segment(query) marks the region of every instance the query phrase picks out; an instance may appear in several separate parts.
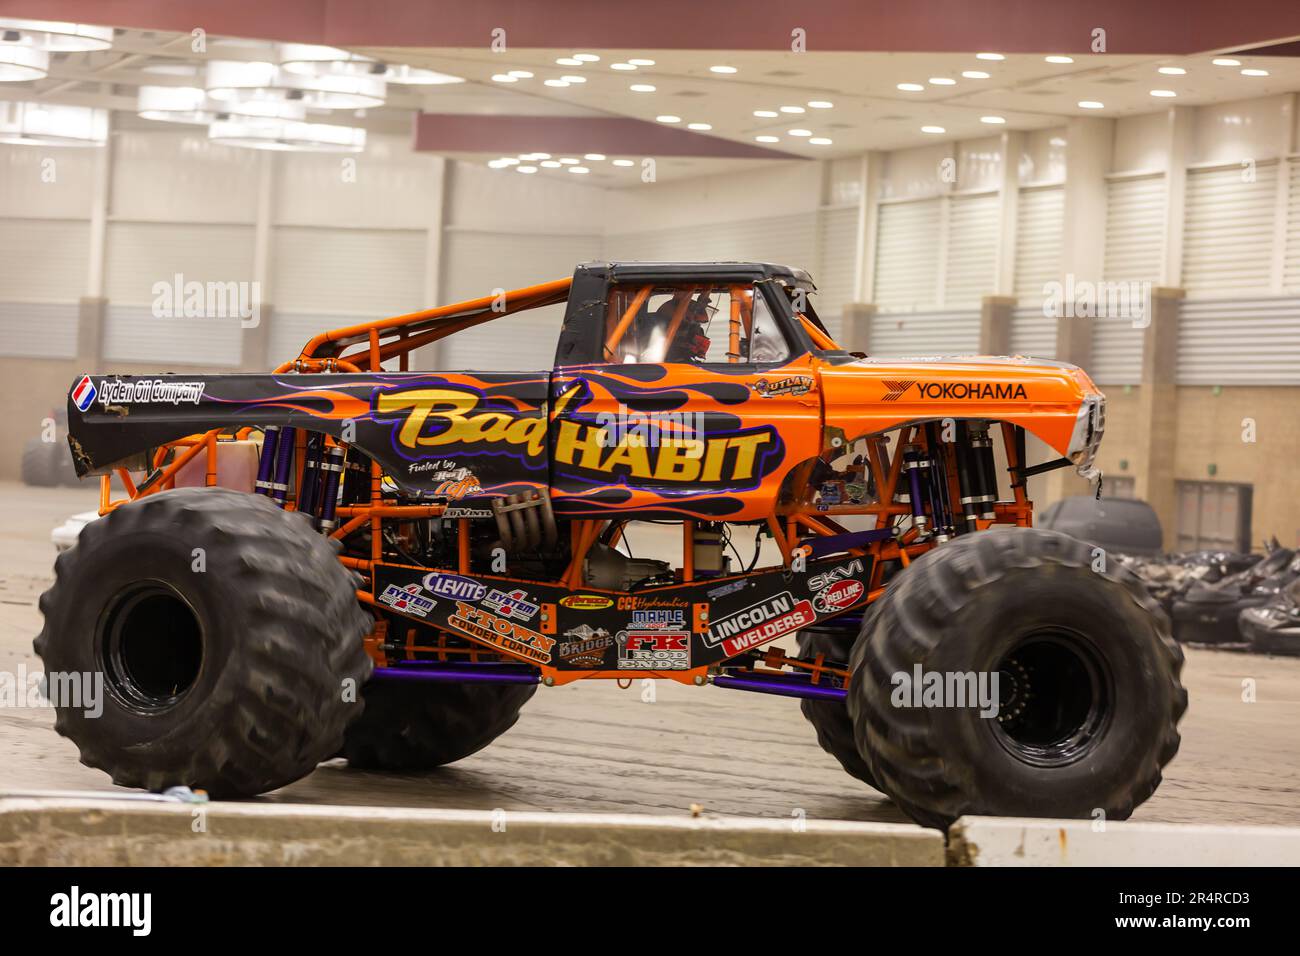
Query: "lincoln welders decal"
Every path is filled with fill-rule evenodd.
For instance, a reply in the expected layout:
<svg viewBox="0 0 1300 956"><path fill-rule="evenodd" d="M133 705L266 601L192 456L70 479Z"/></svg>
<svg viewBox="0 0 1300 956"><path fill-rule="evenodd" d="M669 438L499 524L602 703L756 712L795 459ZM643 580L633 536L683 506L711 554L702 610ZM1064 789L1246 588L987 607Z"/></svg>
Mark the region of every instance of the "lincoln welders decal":
<svg viewBox="0 0 1300 956"><path fill-rule="evenodd" d="M903 397L912 386L916 384L919 397L929 399L960 400L1013 400L1028 399L1023 383L957 382L881 381L887 390L882 397L882 401L896 401Z"/></svg>
<svg viewBox="0 0 1300 956"><path fill-rule="evenodd" d="M788 590L712 623L705 637L705 642L711 646L721 645L728 656L733 656L750 648L809 626L818 619L812 603L806 599L797 601Z"/></svg>

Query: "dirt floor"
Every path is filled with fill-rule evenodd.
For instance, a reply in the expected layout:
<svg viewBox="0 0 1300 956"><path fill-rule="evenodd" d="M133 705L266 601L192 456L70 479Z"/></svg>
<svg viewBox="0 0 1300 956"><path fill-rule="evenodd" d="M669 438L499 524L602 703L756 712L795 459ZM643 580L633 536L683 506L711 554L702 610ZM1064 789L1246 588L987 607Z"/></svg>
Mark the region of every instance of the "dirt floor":
<svg viewBox="0 0 1300 956"><path fill-rule="evenodd" d="M593 681L556 689L540 688L514 729L481 753L434 773L400 776L350 771L340 760L325 764L309 777L262 799L287 803L568 811L678 812L697 804L716 814L903 822L905 818L886 799L848 776L819 746L796 701L714 688L691 688L664 681L654 682L652 694L638 682L624 691L611 682ZM1156 795L1136 812L1134 819L1147 821L1300 825L1300 660L1265 658L1237 652L1189 648L1184 678L1192 703L1182 726L1183 746ZM41 625L36 598L50 583L54 553L48 533L71 514L95 507L98 492L86 489L36 489L0 482L0 502L8 519L0 530L0 671L38 670L31 642ZM52 710L0 707L0 792L39 789L111 790L107 776L79 764L74 746L54 733ZM1243 701L1243 684L1253 682L1254 702Z"/></svg>

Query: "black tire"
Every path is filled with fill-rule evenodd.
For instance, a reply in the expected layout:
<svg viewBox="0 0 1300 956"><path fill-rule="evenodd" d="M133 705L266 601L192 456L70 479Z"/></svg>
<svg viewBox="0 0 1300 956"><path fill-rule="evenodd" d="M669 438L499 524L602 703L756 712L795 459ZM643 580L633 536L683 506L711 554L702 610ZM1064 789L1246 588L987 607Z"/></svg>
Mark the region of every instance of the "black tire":
<svg viewBox="0 0 1300 956"><path fill-rule="evenodd" d="M342 754L353 768L402 772L429 770L464 758L487 746L516 723L521 708L536 691L536 684L447 684L412 680L375 680L364 688L366 707L364 715L347 729Z"/></svg>
<svg viewBox="0 0 1300 956"><path fill-rule="evenodd" d="M37 487L53 487L61 483L61 474L59 457L61 452L65 457L69 455L67 447L57 442L46 442L38 438L29 440L24 444L21 461L21 478L24 484Z"/></svg>
<svg viewBox="0 0 1300 956"><path fill-rule="evenodd" d="M856 744L852 724L844 701L805 699L801 701L801 711L816 732L819 745L839 762L845 771L874 789L880 789L867 763L862 757ZM823 653L828 661L848 661L854 640L852 632L804 631L797 638L801 658L812 659Z"/></svg>
<svg viewBox="0 0 1300 956"><path fill-rule="evenodd" d="M355 601L355 577L336 560L338 544L313 531L302 516L282 511L266 498L219 488L189 488L155 494L120 507L84 528L77 545L57 557L55 583L39 600L46 622L34 645L48 675L67 673L102 675L102 715L95 719L73 705L57 706L55 729L78 746L83 764L107 771L117 785L157 790L183 784L222 797L252 796L300 779L340 748L346 725L362 711L359 689L372 670L362 642L373 620ZM203 573L194 570L195 548L203 548Z"/></svg>
<svg viewBox="0 0 1300 956"><path fill-rule="evenodd" d="M1171 635L1168 619L1132 573L1113 559L1094 572L1092 547L1059 533L1033 529L1000 529L963 536L919 557L877 603L854 647L848 706L859 748L886 794L921 824L943 828L964 814L1086 818L1101 810L1109 820L1126 819L1159 785L1162 769L1179 750L1177 722L1188 706L1179 678L1184 656ZM894 706L895 674L913 675L918 664L924 672L1000 674L1001 700L997 719L981 718L976 707Z"/></svg>

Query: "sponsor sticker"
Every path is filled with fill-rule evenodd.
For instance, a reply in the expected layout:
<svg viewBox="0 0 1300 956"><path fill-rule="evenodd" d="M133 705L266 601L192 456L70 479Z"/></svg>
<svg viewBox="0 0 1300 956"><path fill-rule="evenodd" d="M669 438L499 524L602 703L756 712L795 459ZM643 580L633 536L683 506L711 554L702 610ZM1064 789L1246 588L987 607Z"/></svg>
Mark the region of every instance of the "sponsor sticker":
<svg viewBox="0 0 1300 956"><path fill-rule="evenodd" d="M473 519L490 518L494 516L494 512L489 509L485 509L465 507L454 507L447 507L443 512L442 517L450 519L455 519L464 518Z"/></svg>
<svg viewBox="0 0 1300 956"><path fill-rule="evenodd" d="M559 602L561 606L573 610L602 610L610 608L614 605L613 599L600 595L582 594L564 596Z"/></svg>
<svg viewBox="0 0 1300 956"><path fill-rule="evenodd" d="M481 642L490 644L510 654L541 663L549 663L555 640L476 606L456 601L456 613L448 618L447 625Z"/></svg>
<svg viewBox="0 0 1300 956"><path fill-rule="evenodd" d="M822 614L836 613L847 609L860 601L865 594L866 588L860 580L848 579L831 584L815 596L813 601L815 609Z"/></svg>
<svg viewBox="0 0 1300 956"><path fill-rule="evenodd" d="M97 390L89 375L83 375L71 392L71 397L75 406L83 413L91 407L97 395Z"/></svg>
<svg viewBox="0 0 1300 956"><path fill-rule="evenodd" d="M722 597L738 592L746 587L748 583L745 579L739 579L719 586L712 589L707 592L707 597L711 600L716 600Z"/></svg>
<svg viewBox="0 0 1300 956"><path fill-rule="evenodd" d="M497 589L491 589L481 603L490 610L494 611L505 617L521 620L530 620L535 617L540 609L539 605L529 600L528 596L524 590L516 588L507 593Z"/></svg>
<svg viewBox="0 0 1300 956"><path fill-rule="evenodd" d="M425 589L438 596L463 601L477 601L483 598L489 589L484 585L469 578L446 574L432 573L425 576L422 583Z"/></svg>
<svg viewBox="0 0 1300 956"><path fill-rule="evenodd" d="M197 404L201 401L206 385L205 381L180 382L161 379L143 379L128 381L113 379L101 379L98 389L98 399L102 407L106 408L113 405L142 404Z"/></svg>
<svg viewBox="0 0 1300 956"><path fill-rule="evenodd" d="M728 656L734 656L750 648L811 625L816 621L817 616L810 601L803 599L798 601L787 591L753 605L712 624L704 636L705 642L711 646L721 645Z"/></svg>
<svg viewBox="0 0 1300 956"><path fill-rule="evenodd" d="M603 666L606 652L614 643L614 637L604 628L593 628L584 624L564 632L564 637L569 639L559 643L555 649L555 655L571 665L594 668Z"/></svg>
<svg viewBox="0 0 1300 956"><path fill-rule="evenodd" d="M436 605L436 601L423 595L420 585L412 583L404 586L389 584L379 596L379 602L390 607L399 612L424 618Z"/></svg>
<svg viewBox="0 0 1300 956"><path fill-rule="evenodd" d="M861 559L856 558L844 564L836 566L824 572L811 576L808 582L810 589L819 591L839 581L851 578L862 573L864 569L864 565Z"/></svg>
<svg viewBox="0 0 1300 956"><path fill-rule="evenodd" d="M762 397L797 396L805 394L812 390L814 386L814 379L809 376L792 376L783 378L770 380L765 378L760 379L754 383L753 388L756 393Z"/></svg>
<svg viewBox="0 0 1300 956"><path fill-rule="evenodd" d="M690 633L683 631L629 631L619 631L617 637L619 669L632 670L681 670L690 668Z"/></svg>

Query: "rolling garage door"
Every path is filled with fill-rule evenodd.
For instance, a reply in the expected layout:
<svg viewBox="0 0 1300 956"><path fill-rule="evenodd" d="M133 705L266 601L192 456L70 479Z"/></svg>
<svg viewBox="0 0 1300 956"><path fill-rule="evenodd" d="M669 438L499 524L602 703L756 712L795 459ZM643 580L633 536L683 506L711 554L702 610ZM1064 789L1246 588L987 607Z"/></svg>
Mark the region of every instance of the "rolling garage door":
<svg viewBox="0 0 1300 956"><path fill-rule="evenodd" d="M949 199L948 237L944 245L944 266L941 302L945 308L965 308L978 307L983 297L991 293L995 286L996 255L998 246L999 196L995 193L953 197Z"/></svg>
<svg viewBox="0 0 1300 956"><path fill-rule="evenodd" d="M1300 385L1300 297L1221 300L1184 300L1181 310L1177 358L1177 383L1187 385Z"/></svg>
<svg viewBox="0 0 1300 956"><path fill-rule="evenodd" d="M1056 317L1044 315L1042 306L1022 306L1014 309L1011 315L1009 333L1009 346L1012 353L1041 358L1054 358L1056 350L1057 322Z"/></svg>
<svg viewBox="0 0 1300 956"><path fill-rule="evenodd" d="M1166 183L1163 174L1114 178L1107 182L1107 216L1103 273L1106 281L1151 283L1152 288L1159 283L1162 271ZM1143 330L1135 327L1130 319L1106 317L1094 320L1089 373L1098 384L1138 384L1141 378Z"/></svg>
<svg viewBox="0 0 1300 956"><path fill-rule="evenodd" d="M1064 192L1061 186L1021 188L1018 203L1014 295L1026 305L1041 304L1044 297L1044 286L1049 282L1062 280L1061 265L1063 233Z"/></svg>
<svg viewBox="0 0 1300 956"><path fill-rule="evenodd" d="M81 220L0 219L0 355L32 357L70 358L76 355L79 299L85 287L89 253L89 223Z"/></svg>
<svg viewBox="0 0 1300 956"><path fill-rule="evenodd" d="M1284 262L1283 285L1289 292L1300 292L1300 157L1294 157L1287 164L1288 194Z"/></svg>
<svg viewBox="0 0 1300 956"><path fill-rule="evenodd" d="M874 357L976 354L979 350L980 315L978 311L962 310L906 313L902 312L879 312L872 317L868 343L869 353Z"/></svg>
<svg viewBox="0 0 1300 956"><path fill-rule="evenodd" d="M940 236L941 200L936 199L883 203L879 206L875 269L874 275L875 303L881 310L934 308L938 303L938 245Z"/></svg>
<svg viewBox="0 0 1300 956"><path fill-rule="evenodd" d="M1189 297L1227 297L1237 295L1266 294L1271 286L1277 167L1275 162L1261 162L1254 167L1254 181L1249 181L1246 170L1238 165L1221 168L1190 170L1187 177L1182 282Z"/></svg>

